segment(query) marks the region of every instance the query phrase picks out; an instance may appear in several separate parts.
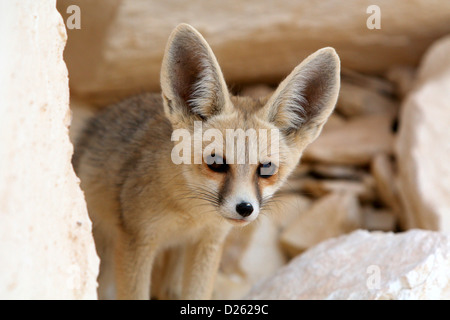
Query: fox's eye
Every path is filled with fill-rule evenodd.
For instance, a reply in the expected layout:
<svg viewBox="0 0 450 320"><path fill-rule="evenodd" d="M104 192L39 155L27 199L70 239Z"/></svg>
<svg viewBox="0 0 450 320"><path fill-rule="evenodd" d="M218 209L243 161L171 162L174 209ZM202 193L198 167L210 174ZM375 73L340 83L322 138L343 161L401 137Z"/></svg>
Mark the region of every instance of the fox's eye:
<svg viewBox="0 0 450 320"><path fill-rule="evenodd" d="M261 163L258 168L258 175L262 178L269 178L275 174L277 170L277 167L271 162L267 162L265 163Z"/></svg>
<svg viewBox="0 0 450 320"><path fill-rule="evenodd" d="M223 173L227 172L229 167L228 164L226 164L224 159L221 157L214 154L207 156L206 162L208 166L209 169L215 172L222 173Z"/></svg>

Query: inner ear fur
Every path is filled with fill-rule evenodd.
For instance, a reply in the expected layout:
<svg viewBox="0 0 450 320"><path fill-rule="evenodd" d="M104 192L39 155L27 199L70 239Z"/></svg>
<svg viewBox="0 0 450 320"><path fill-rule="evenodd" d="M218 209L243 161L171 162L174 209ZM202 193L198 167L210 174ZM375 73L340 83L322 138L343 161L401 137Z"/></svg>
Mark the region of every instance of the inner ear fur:
<svg viewBox="0 0 450 320"><path fill-rule="evenodd" d="M273 123L283 132L288 136L308 131L312 133L312 140L316 137L324 124L333 110L337 101L340 84L340 62L338 56L333 48L323 48L311 55L295 68L291 73L279 86L266 105L263 109L263 116L269 121Z"/></svg>
<svg viewBox="0 0 450 320"><path fill-rule="evenodd" d="M227 104L229 98L227 88L222 73L215 57L211 49L204 38L192 26L185 24L180 24L172 33L169 39L163 61L161 73L161 84L166 112L169 117L189 117L204 120L223 111Z"/></svg>

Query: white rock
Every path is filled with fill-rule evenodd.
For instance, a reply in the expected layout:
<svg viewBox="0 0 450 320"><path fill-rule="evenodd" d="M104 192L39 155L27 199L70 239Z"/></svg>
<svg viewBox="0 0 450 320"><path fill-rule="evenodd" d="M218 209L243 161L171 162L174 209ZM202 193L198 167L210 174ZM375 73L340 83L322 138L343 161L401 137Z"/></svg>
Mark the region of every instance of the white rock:
<svg viewBox="0 0 450 320"><path fill-rule="evenodd" d="M398 173L399 190L406 215L404 219L406 228L422 228L450 232L450 106L450 36L447 36L433 45L425 55L419 67L414 87L403 103L400 119L400 126L396 149L397 160L399 164Z"/></svg>
<svg viewBox="0 0 450 320"><path fill-rule="evenodd" d="M201 0L181 1L133 0L79 0L75 2L81 9L81 29L69 30L69 42L65 54L69 66L72 93L98 101L115 101L117 97L146 90L159 91L159 81L160 65L167 39L171 31L178 23L185 22L192 24L203 34L216 54L228 83L238 83L277 82L283 78L308 55L321 47L331 46L336 48L344 67L369 73L373 72L382 73L390 66L398 64L414 65L418 62L422 53L433 40L449 32L450 3L446 1L435 1L430 5L429 0L416 0L412 6L409 2L382 0L375 1L381 9L381 29L373 30L366 27L370 14L365 13L370 3L364 0L353 1L351 6L336 0L327 0L315 2L294 0L263 2L255 0L205 1ZM68 6L74 4L74 0L59 0L58 7L65 17L70 16L65 12Z"/></svg>
<svg viewBox="0 0 450 320"><path fill-rule="evenodd" d="M274 276L254 287L251 292L246 298L255 300L266 299L450 299L450 239L448 235L432 231L414 230L399 234L376 232L359 231L326 241L312 248L293 260L289 264L278 271Z"/></svg>
<svg viewBox="0 0 450 320"><path fill-rule="evenodd" d="M56 10L56 1L40 0L27 1L11 0L0 2L1 17L0 23L0 223L0 299L96 299L98 261L91 232L91 225L84 200L71 164L72 148L68 134L68 126L70 122L68 77L66 67L62 57L66 36L62 18Z"/></svg>
<svg viewBox="0 0 450 320"><path fill-rule="evenodd" d="M336 192L323 197L312 204L310 208L301 214L288 226L285 229L281 235L280 240L283 247L290 256L293 257L324 240L350 232L361 227L361 218L360 209L357 198L353 193L345 192Z"/></svg>

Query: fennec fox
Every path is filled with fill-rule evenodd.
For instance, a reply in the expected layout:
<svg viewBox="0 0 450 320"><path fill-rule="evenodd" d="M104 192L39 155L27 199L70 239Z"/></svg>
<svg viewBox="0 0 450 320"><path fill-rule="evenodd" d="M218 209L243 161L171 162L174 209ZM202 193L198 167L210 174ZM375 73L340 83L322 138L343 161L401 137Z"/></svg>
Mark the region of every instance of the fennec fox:
<svg viewBox="0 0 450 320"><path fill-rule="evenodd" d="M304 148L317 137L335 105L340 85L340 61L333 48L325 48L317 51L297 66L270 97L257 99L230 95L217 60L204 38L193 27L182 23L172 33L168 41L162 65L161 76L162 95L144 94L133 97L107 108L88 123L76 145L73 164L80 179L93 225L94 238L101 263L99 279L99 298L110 297L113 289L118 299L149 299L152 266L158 253L169 248L181 248L184 260L180 292L176 298L189 299L210 299L224 239L233 225L245 225L255 220L275 191L281 186L298 163ZM199 123L205 133L211 128L228 137L226 131L255 129L257 140L265 130L278 132L277 149L271 139L265 139L268 145L258 150L256 163L248 160L253 156L236 144L236 155L245 155L245 161L240 163L227 158L229 149L235 149L234 138L218 143L200 136L200 151L194 128ZM181 153L190 151L185 162L174 161L174 146L173 132L182 129L195 137ZM245 147L254 142L255 136L245 135ZM204 154L207 145L211 148L209 155Z"/></svg>

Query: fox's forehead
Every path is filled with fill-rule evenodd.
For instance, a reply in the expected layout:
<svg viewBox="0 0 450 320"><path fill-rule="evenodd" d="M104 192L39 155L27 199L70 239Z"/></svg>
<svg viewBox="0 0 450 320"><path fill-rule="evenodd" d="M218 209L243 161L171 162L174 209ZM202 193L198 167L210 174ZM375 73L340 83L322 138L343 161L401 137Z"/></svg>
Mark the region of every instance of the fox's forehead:
<svg viewBox="0 0 450 320"><path fill-rule="evenodd" d="M285 149L285 144L278 128L273 124L261 118L259 111L265 104L265 99L255 99L248 97L233 97L230 99L233 104L232 113L221 114L212 118L204 123L203 148L208 148L208 152L214 149L214 153L229 160L230 150L235 150L234 156L239 159L240 155L245 163L259 164L261 162L273 162L278 164L284 161L280 158L280 149Z"/></svg>
<svg viewBox="0 0 450 320"><path fill-rule="evenodd" d="M267 103L267 98L255 99L250 97L232 96L231 95L230 100L233 106L232 108L233 112L232 114L221 114L213 119L205 126L207 127L225 131L227 129L231 129L235 130L240 129L245 130L252 129L256 130L261 129L271 129L276 127L258 117L258 111Z"/></svg>

